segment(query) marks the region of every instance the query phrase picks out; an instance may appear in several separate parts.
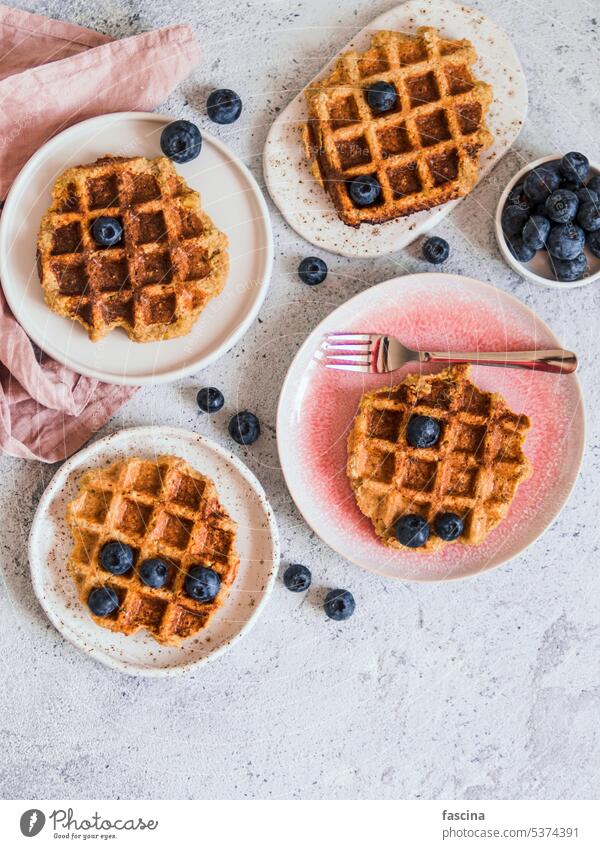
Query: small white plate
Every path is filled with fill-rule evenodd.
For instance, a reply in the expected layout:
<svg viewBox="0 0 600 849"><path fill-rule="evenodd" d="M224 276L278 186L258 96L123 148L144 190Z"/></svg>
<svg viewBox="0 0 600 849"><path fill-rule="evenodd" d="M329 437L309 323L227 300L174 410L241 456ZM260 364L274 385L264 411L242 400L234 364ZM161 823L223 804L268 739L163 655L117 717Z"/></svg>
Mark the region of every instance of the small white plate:
<svg viewBox="0 0 600 849"><path fill-rule="evenodd" d="M300 126L306 119L305 88L291 102L275 120L268 134L264 154L264 173L269 192L286 220L301 236L317 247L350 257L372 257L389 254L402 248L441 221L461 200L379 225L364 224L357 229L347 226L338 218L331 199L310 173L300 136ZM479 174L480 181L512 145L524 122L528 105L527 87L522 67L513 46L506 33L478 10L443 0L409 0L378 17L356 35L340 53L351 48L362 50L368 47L372 33L381 30L415 31L419 26L432 25L449 38L472 40L479 57L474 69L476 76L493 85L493 101L488 114L488 125L494 137L493 147L482 153ZM326 74L337 59L336 55L319 74L319 78Z"/></svg>
<svg viewBox="0 0 600 849"><path fill-rule="evenodd" d="M0 223L0 279L11 310L33 341L50 356L80 373L109 382L136 385L170 381L203 368L221 356L239 340L256 317L266 294L273 262L272 232L266 204L258 185L246 167L221 142L204 132L200 157L188 163L175 166L187 183L200 193L202 206L229 239L230 270L224 291L207 306L187 336L155 343L135 343L119 328L97 343L91 342L83 328L76 322L54 314L45 304L36 266L36 243L40 221L50 203L52 184L66 168L91 162L108 153L125 156L141 155L150 158L162 155L159 143L162 130L173 118L155 113L112 113L87 120L60 133L39 149L22 169L7 198Z"/></svg>
<svg viewBox="0 0 600 849"><path fill-rule="evenodd" d="M421 581L439 581L470 576L499 565L521 553L554 521L572 490L581 463L585 441L584 411L580 386L576 375L554 375L509 368L473 366L473 381L485 391L502 393L512 410L529 415L532 425L523 447L533 466L532 478L520 485L507 516L479 546L452 545L432 554L386 548L375 535L369 520L359 511L346 474L347 438L363 392L397 384L410 372L420 371L416 362L388 375L360 374L324 369L315 356L326 332L368 332L394 334L413 350L517 350L561 347L558 339L537 315L511 295L480 281L452 274L429 273L399 277L371 287L338 307L310 334L292 362L281 391L277 420L277 439L281 466L291 495L308 524L331 547L354 564L391 578ZM422 366L424 372L440 371L440 366Z"/></svg>
<svg viewBox="0 0 600 849"><path fill-rule="evenodd" d="M88 446L65 462L57 472L41 498L33 520L29 541L29 557L34 591L42 607L55 627L82 651L109 666L134 675L161 677L173 676L216 657L224 652L248 631L263 609L273 586L279 560L278 532L273 514L260 483L241 461L215 443L195 433L178 428L149 426L121 430ZM143 631L131 636L114 633L95 624L78 598L74 583L67 573L66 566L73 539L65 520L66 503L78 493L80 475L90 467L100 467L130 455L153 458L163 454L175 454L215 481L220 499L238 526L236 545L240 558L239 572L226 601L200 635L176 647L162 646Z"/></svg>
<svg viewBox="0 0 600 849"><path fill-rule="evenodd" d="M502 229L501 220L502 213L510 192L518 183L523 181L528 172L547 162L560 160L561 155L553 154L533 161L518 171L508 184L501 196L497 207L495 219L495 230L497 242L504 259L510 267L526 280L551 288L562 289L568 289L582 287L600 279L600 259L596 257L585 246L584 251L587 258L590 274L576 281L566 282L557 281L554 276L547 252L543 250L537 251L532 260L526 263L519 262L511 253ZM590 176L600 175L600 167L590 164Z"/></svg>

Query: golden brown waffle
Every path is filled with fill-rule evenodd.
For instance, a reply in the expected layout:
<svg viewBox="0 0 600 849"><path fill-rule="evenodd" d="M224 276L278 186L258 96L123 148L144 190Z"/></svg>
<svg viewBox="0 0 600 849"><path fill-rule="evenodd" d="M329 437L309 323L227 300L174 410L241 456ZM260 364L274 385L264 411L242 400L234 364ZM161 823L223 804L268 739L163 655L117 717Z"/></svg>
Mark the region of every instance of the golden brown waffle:
<svg viewBox="0 0 600 849"><path fill-rule="evenodd" d="M492 98L491 86L474 78L470 67L478 57L470 41L443 39L433 27L420 27L416 36L383 30L373 35L370 48L362 53L352 50L341 55L329 76L309 87L306 95L309 119L303 130L306 153L315 176L329 193L342 221L351 226L358 226L364 222L376 224L431 208L467 194L477 182L480 151L492 145L492 137L486 125L486 113ZM349 181L360 175L375 175L381 187L381 197L373 206L361 207L354 204L348 192ZM378 80L392 83L398 95L396 105L391 111L377 114L372 111L367 100L367 92Z"/></svg>
<svg viewBox="0 0 600 849"><path fill-rule="evenodd" d="M228 271L227 238L201 209L199 194L188 187L167 158L161 157L151 160L141 157L128 158L106 156L92 164L70 168L59 177L53 188L53 202L41 223L38 239L38 269L47 304L53 311L82 323L93 341L97 341L116 327L122 327L131 339L142 343L186 335L209 300L222 291ZM123 239L113 248L98 246L91 233L93 222L100 216L116 217L123 225Z"/></svg>
<svg viewBox="0 0 600 849"><path fill-rule="evenodd" d="M176 645L202 631L223 602L236 576L239 560L235 550L236 525L220 503L214 483L177 456L161 456L155 462L132 457L101 469L92 469L82 476L79 495L67 505L67 520L75 540L67 568L77 586L80 598L93 619L103 627L129 635L144 628L160 643ZM189 569L196 564L219 572L222 587L213 602L198 603L185 593L184 584ZM114 575L102 568L99 557L101 548L109 541L122 541L134 550L134 568L122 575ZM141 580L137 571L144 560L160 556L170 567L168 584L160 589L149 588ZM110 587L118 594L120 605L114 613L104 618L93 615L87 605L90 592L100 586Z"/></svg>
<svg viewBox="0 0 600 849"><path fill-rule="evenodd" d="M378 389L364 395L348 441L349 453L347 471L360 510L372 521L376 533L387 546L406 550L394 537L394 524L401 515L418 514L430 522L431 534L426 545L414 551L430 551L448 544L435 535L432 522L439 513L453 512L464 520L464 531L458 542L477 546L506 515L519 484L531 475L531 465L521 449L530 424L527 416L514 414L500 395L481 391L469 380L470 366L460 364L430 376L410 375L397 386ZM431 416L441 424L439 443L430 448L414 448L407 443L406 432L408 423L413 415Z"/></svg>

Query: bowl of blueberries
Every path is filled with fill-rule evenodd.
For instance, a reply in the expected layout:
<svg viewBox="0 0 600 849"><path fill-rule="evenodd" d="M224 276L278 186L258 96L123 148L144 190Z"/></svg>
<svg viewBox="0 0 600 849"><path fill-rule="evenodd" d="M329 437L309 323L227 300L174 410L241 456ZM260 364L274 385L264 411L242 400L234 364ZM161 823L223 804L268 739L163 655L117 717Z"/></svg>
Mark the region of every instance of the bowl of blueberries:
<svg viewBox="0 0 600 849"><path fill-rule="evenodd" d="M496 236L501 251L508 264L525 279L553 288L575 288L600 279L600 169L591 165L586 157L577 151L563 155L550 155L533 162L522 169L513 177L501 196L496 213Z"/></svg>

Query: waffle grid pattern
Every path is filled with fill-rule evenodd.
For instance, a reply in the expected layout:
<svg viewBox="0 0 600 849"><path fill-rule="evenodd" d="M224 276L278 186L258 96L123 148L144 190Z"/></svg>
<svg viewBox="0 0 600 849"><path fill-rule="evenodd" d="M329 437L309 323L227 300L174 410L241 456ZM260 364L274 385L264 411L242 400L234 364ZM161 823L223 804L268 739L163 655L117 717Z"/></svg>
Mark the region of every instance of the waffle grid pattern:
<svg viewBox="0 0 600 849"><path fill-rule="evenodd" d="M223 289L228 268L227 240L200 207L199 195L188 187L165 156L155 159L106 157L90 165L72 168L63 173L54 186L52 205L42 220L38 242L38 267L47 303L56 312L80 322L94 342L120 325L135 342L152 341L186 334L208 301ZM94 240L90 228L100 215L117 218L123 226L122 242L111 248L101 247Z"/></svg>
<svg viewBox="0 0 600 849"><path fill-rule="evenodd" d="M99 586L110 586L118 595L120 604L115 613L103 619L90 613L98 625L129 635L145 627L158 642L176 645L203 629L220 606L236 576L239 560L235 551L236 525L221 505L213 482L175 456L161 456L156 462L135 458L117 462L107 468L90 470L82 477L79 495L67 506L67 520L74 538L68 569L78 588L80 598L85 607L90 591ZM202 565L217 571L221 578L221 588L214 602L202 604L189 597L183 589L189 568L194 565ZM125 543L134 550L134 568L124 575L113 575L100 565L100 551L105 543L115 540ZM140 565L150 557L160 557L170 565L168 584L160 589L150 588L141 581L138 571Z"/></svg>
<svg viewBox="0 0 600 849"><path fill-rule="evenodd" d="M358 227L362 222L379 223L433 207L468 193L477 181L480 151L493 143L484 119L492 96L489 84L474 79L471 68L478 55L468 40L454 41L442 39L435 28L422 27L415 38L401 33L382 31L373 36L370 48L364 53L349 51L341 56L331 74L307 91L309 121L304 130L305 146L315 174L330 194L340 217L347 224ZM348 192L348 181L359 175L371 175L377 178L382 191L380 201L369 207L356 207ZM379 81L389 82L395 87L398 98L395 109L381 114L373 113L367 101L368 87Z"/></svg>
<svg viewBox="0 0 600 849"><path fill-rule="evenodd" d="M458 365L432 376L409 375L401 384L376 390L363 396L358 414L349 438L348 474L360 510L372 520L377 534L389 546L407 550L395 539L393 525L401 515L417 513L432 525L436 514L452 511L465 520L465 528L459 542L477 546L506 515L518 485L531 474L530 465L521 448L530 423L526 416L513 413L500 395L480 391L468 378L471 368L467 365ZM431 448L416 449L407 443L406 434L407 423L415 415L431 416L441 423L440 441ZM432 533L427 544L416 551L429 551L448 544Z"/></svg>

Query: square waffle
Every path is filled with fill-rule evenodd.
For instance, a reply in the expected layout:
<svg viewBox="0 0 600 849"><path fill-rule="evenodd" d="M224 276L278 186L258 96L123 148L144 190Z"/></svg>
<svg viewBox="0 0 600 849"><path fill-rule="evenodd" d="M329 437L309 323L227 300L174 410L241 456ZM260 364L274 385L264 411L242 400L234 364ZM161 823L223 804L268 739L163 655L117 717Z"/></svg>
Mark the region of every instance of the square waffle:
<svg viewBox="0 0 600 849"><path fill-rule="evenodd" d="M106 156L91 164L70 168L57 179L52 191L53 201L41 223L38 239L38 269L47 304L54 311L81 323L93 341L97 341L116 327L122 327L131 339L141 343L186 335L209 300L222 291L228 271L227 238L201 209L199 194L188 187L167 158L119 157ZM123 237L115 247L103 247L96 243L90 230L94 222L100 215L117 218L123 226Z"/></svg>
<svg viewBox="0 0 600 849"><path fill-rule="evenodd" d="M374 34L369 49L361 53L352 50L341 55L330 75L307 90L308 120L303 129L304 143L313 174L329 193L342 221L356 227L364 222L377 224L434 207L466 194L476 185L480 151L492 145L492 137L486 125L486 113L492 98L491 86L473 77L471 66L478 57L470 41L444 39L433 27L420 27L416 36L383 30ZM363 207L355 205L348 192L348 182L360 175L375 176L381 187L381 196L374 205ZM397 91L397 101L393 110L375 114L367 103L367 91L378 81L389 82Z"/></svg>
<svg viewBox="0 0 600 849"><path fill-rule="evenodd" d="M361 512L372 520L376 534L388 546L406 550L395 538L394 524L401 515L419 514L431 525L439 513L452 512L464 520L464 530L459 542L469 545L479 545L496 525L506 516L518 485L531 475L531 467L521 448L531 423L527 416L514 414L500 395L482 391L469 380L470 365L461 363L429 377L411 373L400 385L380 388L363 396L349 437L347 473ZM439 443L429 448L413 448L406 440L407 423L415 415L431 416L441 424ZM414 551L430 551L448 544L435 535L432 531L426 545Z"/></svg>
<svg viewBox="0 0 600 849"><path fill-rule="evenodd" d="M119 596L119 608L107 617L91 615L98 625L128 635L145 628L155 640L163 644L176 645L202 631L222 604L236 576L239 560L235 550L236 526L221 504L213 481L199 473L179 457L162 455L155 462L134 457L113 463L108 468L90 470L83 475L78 496L67 505L67 521L75 540L68 564L69 573L76 583L81 601L86 607L90 591L101 586L111 587ZM196 565L204 566L220 573L221 589L213 602L199 603L185 594L184 583L189 569ZM110 541L122 541L134 550L134 568L122 575L115 575L103 569L99 557L103 545ZM144 560L160 556L170 567L168 582L162 589L150 588L141 581L138 570Z"/></svg>

